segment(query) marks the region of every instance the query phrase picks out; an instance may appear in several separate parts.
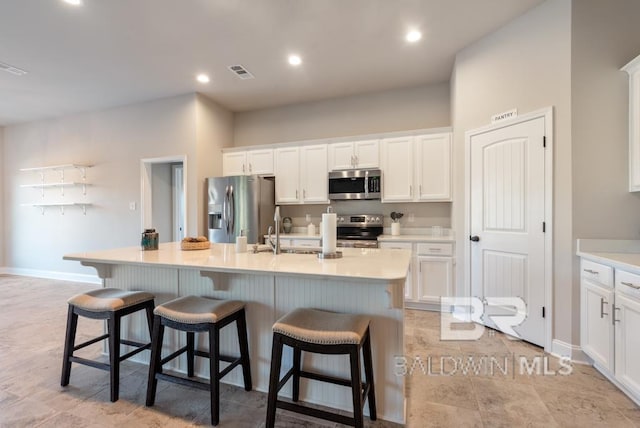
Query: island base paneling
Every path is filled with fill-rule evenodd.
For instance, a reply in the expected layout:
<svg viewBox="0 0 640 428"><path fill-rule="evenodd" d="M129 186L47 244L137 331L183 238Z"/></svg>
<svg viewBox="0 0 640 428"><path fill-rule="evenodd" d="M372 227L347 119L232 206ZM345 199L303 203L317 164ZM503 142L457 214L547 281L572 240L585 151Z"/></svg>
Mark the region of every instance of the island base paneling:
<svg viewBox="0 0 640 428"><path fill-rule="evenodd" d="M191 268L171 268L118 264L111 266L110 275L105 280L105 286L131 290L149 291L156 295L156 304L160 304L179 296L196 295L222 299L234 299L246 302L247 322L252 374L256 390L267 392L271 357L272 325L280 316L298 307L308 307L348 313L358 313L370 316L378 418L400 423L404 423L404 378L395 375L394 357L403 353L403 309L389 308L388 282L347 281L291 275L206 272ZM300 398L309 402L351 411L351 396L348 388L306 380L301 380ZM303 366L324 373L347 377L349 373L348 359L339 356L303 355ZM143 316L135 314L122 322L123 337L145 340L146 322ZM221 331L221 353L238 354L236 326L232 325ZM169 329L165 335L163 356L185 345L186 337ZM236 367L222 382L243 386L241 370ZM166 368L186 373L186 356L181 356ZM196 375L209 378L207 362L196 359ZM202 334L197 337L199 349L207 349L207 337ZM136 356L137 361L148 364L150 354L146 351ZM288 351L283 358L283 371L291 366L291 355ZM284 396L290 396L290 385L281 391Z"/></svg>

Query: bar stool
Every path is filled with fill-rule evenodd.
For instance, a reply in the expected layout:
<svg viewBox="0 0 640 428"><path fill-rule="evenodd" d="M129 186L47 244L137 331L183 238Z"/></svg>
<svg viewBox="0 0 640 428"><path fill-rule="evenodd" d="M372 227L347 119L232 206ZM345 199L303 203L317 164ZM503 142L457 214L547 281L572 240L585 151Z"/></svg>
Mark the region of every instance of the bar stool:
<svg viewBox="0 0 640 428"><path fill-rule="evenodd" d="M163 380L210 391L211 420L212 425L217 425L219 421L219 383L222 378L238 365L242 365L245 390L249 392L252 388L244 303L239 301L216 300L197 296L184 296L155 307L153 324L152 349L147 391L146 406L154 406L158 379ZM187 377L194 377L194 356L209 358L210 380L208 384L194 380L163 373L162 366L185 352L187 353ZM237 327L240 357L220 355L219 342L219 330L235 321ZM167 327L186 332L187 344L163 359L161 353L165 326ZM207 352L195 349L195 332L209 332L209 348ZM220 361L230 362L229 366L220 371Z"/></svg>
<svg viewBox="0 0 640 428"><path fill-rule="evenodd" d="M154 295L148 292L130 291L121 290L116 288L104 288L73 296L68 301L68 312L64 352L61 381L61 387L69 384L72 363L77 363L108 371L110 372L110 402L118 401L119 393L119 374L120 362L133 356L146 349L150 349L151 343L143 343L136 341L121 339L120 333L121 318L132 313L142 310L146 311L147 321L150 337L151 333L154 303ZM87 318L107 320L107 333L75 346L76 331L79 315ZM74 352L85 347L108 338L109 364L74 356ZM137 347L133 351L121 356L120 351L121 344Z"/></svg>
<svg viewBox="0 0 640 428"><path fill-rule="evenodd" d="M283 409L355 427L363 427L363 410L364 402L368 397L370 420L377 420L372 359L368 317L359 315L343 314L311 309L299 308L285 315L273 325L273 343L266 423L267 428L274 427L277 407ZM293 386L292 400L298 403L300 377L352 387L353 418L285 401L278 400L278 392L292 376ZM350 359L351 379L343 379L307 371L301 369L301 351L324 354L347 354ZM280 379L283 344L293 348L293 367ZM362 349L366 382L361 382L360 352Z"/></svg>

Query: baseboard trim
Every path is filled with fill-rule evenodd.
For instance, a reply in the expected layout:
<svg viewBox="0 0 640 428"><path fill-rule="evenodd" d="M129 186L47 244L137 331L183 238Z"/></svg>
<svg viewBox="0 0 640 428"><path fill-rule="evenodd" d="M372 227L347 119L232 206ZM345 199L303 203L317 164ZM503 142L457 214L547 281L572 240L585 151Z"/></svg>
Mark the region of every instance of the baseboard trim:
<svg viewBox="0 0 640 428"><path fill-rule="evenodd" d="M552 342L552 348L550 352L553 355L557 357L569 357L572 362L587 364L591 365L592 363L591 359L583 352L580 346L570 344L555 338Z"/></svg>
<svg viewBox="0 0 640 428"><path fill-rule="evenodd" d="M102 285L102 281L97 275L93 275L72 273L31 269L5 267L0 269L0 273L7 275L12 275L32 277L57 280L86 283L100 285Z"/></svg>

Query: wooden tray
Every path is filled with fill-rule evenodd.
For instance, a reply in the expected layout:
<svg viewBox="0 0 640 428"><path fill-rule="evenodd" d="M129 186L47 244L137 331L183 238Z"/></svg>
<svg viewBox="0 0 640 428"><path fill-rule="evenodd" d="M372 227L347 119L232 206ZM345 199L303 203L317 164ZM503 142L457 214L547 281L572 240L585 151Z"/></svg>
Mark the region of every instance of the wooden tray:
<svg viewBox="0 0 640 428"><path fill-rule="evenodd" d="M181 249L186 251L195 250L200 250L209 249L210 247L210 241L206 241L204 242L181 242Z"/></svg>

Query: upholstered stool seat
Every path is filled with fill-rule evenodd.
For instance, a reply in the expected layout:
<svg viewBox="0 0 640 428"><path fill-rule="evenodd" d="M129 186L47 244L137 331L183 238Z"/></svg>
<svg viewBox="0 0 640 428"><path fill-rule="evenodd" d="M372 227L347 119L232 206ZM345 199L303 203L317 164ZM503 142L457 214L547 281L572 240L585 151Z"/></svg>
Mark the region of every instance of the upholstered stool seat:
<svg viewBox="0 0 640 428"><path fill-rule="evenodd" d="M151 359L147 389L146 406L154 406L158 379L209 390L210 394L211 422L213 426L219 423L219 383L222 378L238 365L242 366L245 390L250 391L252 387L244 302L228 301L195 296L184 296L157 306L154 310ZM187 377L194 377L194 356L209 358L210 380L208 384L196 380L163 373L163 365L186 352L187 354ZM219 342L220 330L235 321L237 329L240 357L220 355ZM164 358L161 355L165 327L167 327L186 332L186 345ZM195 349L195 332L209 332L209 349L205 351ZM220 360L230 364L220 371Z"/></svg>
<svg viewBox="0 0 640 428"><path fill-rule="evenodd" d="M375 396L369 326L370 321L368 317L362 315L344 314L312 309L298 308L281 317L273 326L273 343L266 426L270 428L275 426L276 407L348 425L359 427L363 426L363 404L368 397L370 420L376 420ZM301 377L352 387L353 418L297 404L299 400L299 385ZM301 351L324 354L342 354L349 355L351 372L351 379L342 379L301 369ZM280 379L282 355L284 344L293 348L293 367ZM278 391L285 385L289 378L293 378L293 388L292 399L294 403L278 400ZM362 349L366 382L361 383L360 353Z"/></svg>
<svg viewBox="0 0 640 428"><path fill-rule="evenodd" d="M73 362L109 371L111 388L110 399L113 403L118 400L119 392L119 370L120 362L135 355L151 346L151 342L143 343L136 341L121 339L120 334L121 318L137 311L145 310L150 336L152 324L154 303L154 295L148 292L136 291L128 291L115 288L104 288L73 296L68 301L68 311L66 335L61 381L62 386L68 385L70 380L71 366ZM75 346L78 316L94 319L103 319L107 321L107 332L108 333ZM74 356L74 352L104 339L108 339L109 357L109 364ZM133 351L120 356L120 344L136 347Z"/></svg>

